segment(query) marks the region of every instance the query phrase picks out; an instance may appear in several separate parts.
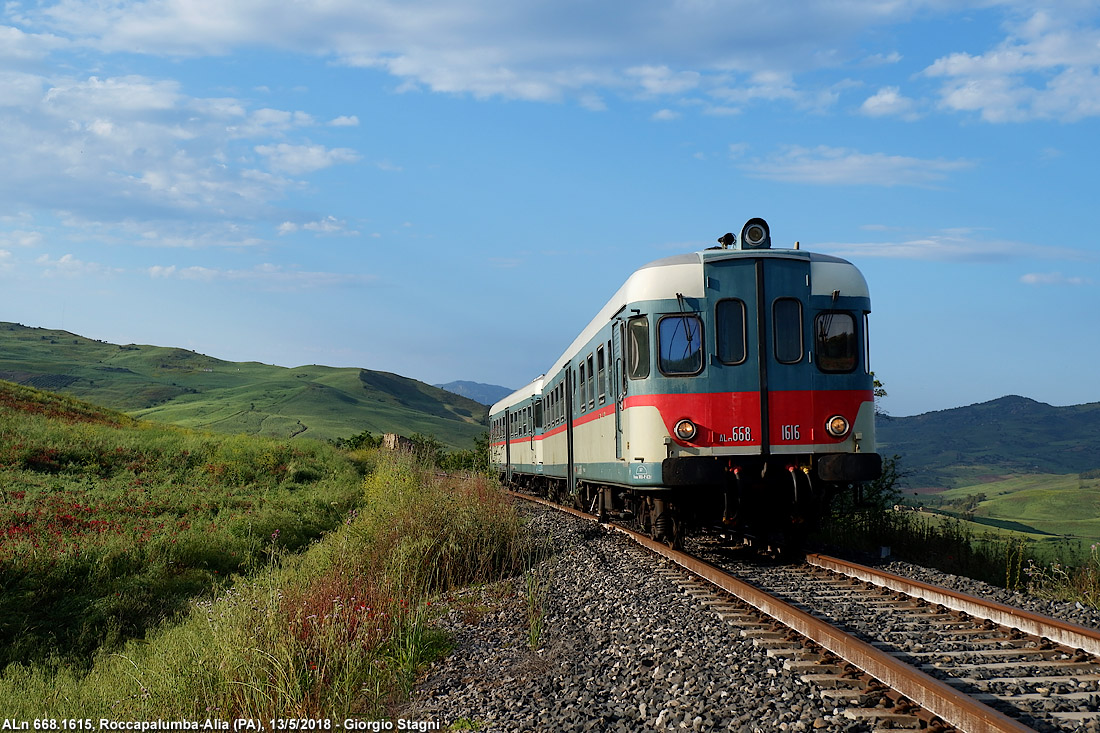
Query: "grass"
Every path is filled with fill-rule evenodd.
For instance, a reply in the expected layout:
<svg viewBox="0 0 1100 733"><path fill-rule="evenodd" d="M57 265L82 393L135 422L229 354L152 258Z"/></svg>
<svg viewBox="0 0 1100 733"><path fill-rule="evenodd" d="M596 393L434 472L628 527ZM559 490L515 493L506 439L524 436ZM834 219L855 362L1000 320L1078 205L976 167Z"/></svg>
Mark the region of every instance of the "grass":
<svg viewBox="0 0 1100 733"><path fill-rule="evenodd" d="M0 382L0 667L18 661L78 665L97 649L137 637L184 610L192 597L226 587L234 576L251 572L274 553L299 551L340 523L361 500L358 471L353 463L330 446L244 437L217 436L155 426L65 397Z"/></svg>
<svg viewBox="0 0 1100 733"><path fill-rule="evenodd" d="M155 427L60 396L0 382L0 478L4 540L0 554L1 709L12 719L110 718L118 720L383 716L389 705L406 694L426 662L449 649L449 641L434 626L440 598L452 588L522 575L546 555L528 541L508 497L487 478L448 479L422 467L413 455L359 450L348 455L328 445L203 434Z"/></svg>
<svg viewBox="0 0 1100 733"><path fill-rule="evenodd" d="M237 718L383 716L388 705L407 693L425 662L446 651L449 642L430 624L440 592L466 583L491 580L522 570L529 552L519 522L506 496L483 477L454 484L428 475L406 455L390 453L364 483L364 507L335 531L297 557L274 553L265 569L220 591L213 599L194 601L186 616L120 648L100 652L89 670L28 665L10 665L0 680L0 708L16 719L108 716L117 719L153 719L164 716Z"/></svg>
<svg viewBox="0 0 1100 733"><path fill-rule="evenodd" d="M1078 476L1029 476L987 481L977 486L960 487L923 499L940 507L936 511L891 510L901 497L896 485L900 477L896 458L884 462L884 477L866 488L864 501L839 500L817 538L829 546L877 555L881 547L888 547L893 557L1055 600L1074 601L1100 608L1100 541L1087 546L1084 538L1058 532L1070 526L1080 531L1090 526L1094 519L1068 520L1065 515L1093 513L1100 480Z"/></svg>

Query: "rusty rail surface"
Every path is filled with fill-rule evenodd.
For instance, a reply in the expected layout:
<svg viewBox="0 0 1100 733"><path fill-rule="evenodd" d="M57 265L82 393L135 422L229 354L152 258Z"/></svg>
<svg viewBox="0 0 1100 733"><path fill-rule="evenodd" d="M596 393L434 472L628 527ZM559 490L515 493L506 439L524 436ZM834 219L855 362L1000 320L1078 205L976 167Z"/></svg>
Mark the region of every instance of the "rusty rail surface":
<svg viewBox="0 0 1100 733"><path fill-rule="evenodd" d="M813 565L944 606L951 610L963 612L975 617L988 619L997 624L1047 639L1072 649L1080 649L1095 656L1100 656L1100 631L1007 606L998 602L979 598L828 556L814 554L806 556L806 561Z"/></svg>
<svg viewBox="0 0 1100 733"><path fill-rule="evenodd" d="M950 725L966 733L1022 733L1033 729L969 697L943 682L939 681L819 619L731 576L714 566L626 528L610 524L612 528L710 583L733 595L784 625L792 629L882 682ZM594 516L526 494L511 492L514 496L594 521Z"/></svg>

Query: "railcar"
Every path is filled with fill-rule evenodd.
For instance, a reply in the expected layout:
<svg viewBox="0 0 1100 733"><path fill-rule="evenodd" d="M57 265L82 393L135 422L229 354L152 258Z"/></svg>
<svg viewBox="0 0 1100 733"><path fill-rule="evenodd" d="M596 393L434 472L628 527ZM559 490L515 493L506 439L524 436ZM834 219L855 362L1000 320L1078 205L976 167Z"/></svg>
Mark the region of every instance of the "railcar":
<svg viewBox="0 0 1100 733"><path fill-rule="evenodd" d="M490 463L503 481L608 516L625 519L659 539L676 545L691 526L714 527L732 536L782 545L813 525L836 493L880 476L881 460L875 450L873 386L868 347L869 289L859 269L843 259L799 249L772 248L768 223L757 217L746 222L739 237L727 233L716 247L654 261L635 271L544 375L490 407Z"/></svg>

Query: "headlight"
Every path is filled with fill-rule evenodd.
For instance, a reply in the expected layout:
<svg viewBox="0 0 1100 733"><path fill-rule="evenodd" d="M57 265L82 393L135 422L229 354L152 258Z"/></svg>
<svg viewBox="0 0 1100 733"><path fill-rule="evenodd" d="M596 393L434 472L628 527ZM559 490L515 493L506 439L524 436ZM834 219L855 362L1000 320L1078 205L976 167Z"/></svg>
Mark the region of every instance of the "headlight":
<svg viewBox="0 0 1100 733"><path fill-rule="evenodd" d="M686 419L678 421L675 426L674 431L677 438L683 441L690 441L697 435L697 429L694 423Z"/></svg>
<svg viewBox="0 0 1100 733"><path fill-rule="evenodd" d="M826 423L826 431L832 436L836 438L840 438L847 434L849 427L848 421L842 416L837 415L828 419Z"/></svg>

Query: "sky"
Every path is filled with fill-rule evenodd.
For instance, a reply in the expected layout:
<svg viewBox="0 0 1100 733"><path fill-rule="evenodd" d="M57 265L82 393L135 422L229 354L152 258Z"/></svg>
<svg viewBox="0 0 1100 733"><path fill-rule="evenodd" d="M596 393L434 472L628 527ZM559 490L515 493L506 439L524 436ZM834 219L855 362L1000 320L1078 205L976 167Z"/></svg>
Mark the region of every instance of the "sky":
<svg viewBox="0 0 1100 733"><path fill-rule="evenodd" d="M768 219L774 243L843 256L861 268L872 290L872 367L889 392L880 406L892 416L914 415L1018 394L1056 405L1100 402L1098 171L1100 167L1100 6L1091 1L856 0L774 3L751 0L298 0L8 1L0 8L0 320L64 330L110 342L178 346L231 361L364 367L438 383L462 379L517 388L546 370L634 269L654 259L701 249L754 216Z"/></svg>

